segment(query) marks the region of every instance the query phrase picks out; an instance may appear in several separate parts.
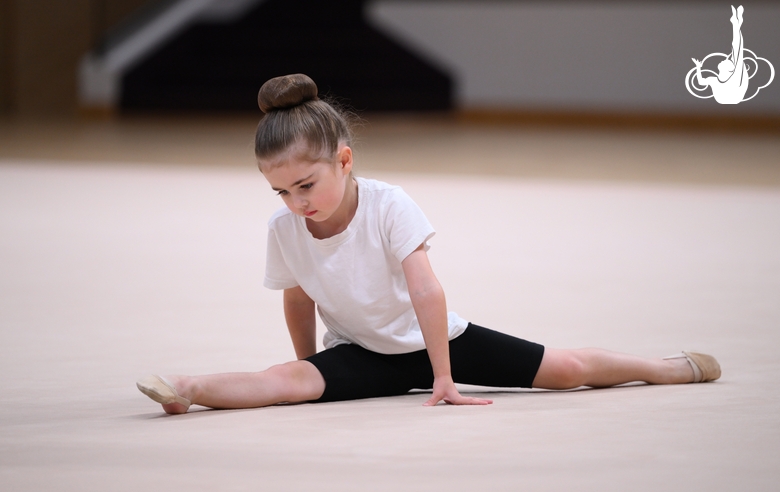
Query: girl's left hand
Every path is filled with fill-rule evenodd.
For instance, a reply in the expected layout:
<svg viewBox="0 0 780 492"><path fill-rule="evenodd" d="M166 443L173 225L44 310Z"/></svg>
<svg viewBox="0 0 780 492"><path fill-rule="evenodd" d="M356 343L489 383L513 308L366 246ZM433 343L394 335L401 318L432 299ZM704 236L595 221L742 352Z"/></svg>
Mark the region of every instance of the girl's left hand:
<svg viewBox="0 0 780 492"><path fill-rule="evenodd" d="M465 397L461 395L455 386L451 376L441 376L434 379L433 390L433 394L431 398L423 404L426 406L435 406L438 402L443 400L445 403L453 405L484 405L493 404L492 400L470 397Z"/></svg>

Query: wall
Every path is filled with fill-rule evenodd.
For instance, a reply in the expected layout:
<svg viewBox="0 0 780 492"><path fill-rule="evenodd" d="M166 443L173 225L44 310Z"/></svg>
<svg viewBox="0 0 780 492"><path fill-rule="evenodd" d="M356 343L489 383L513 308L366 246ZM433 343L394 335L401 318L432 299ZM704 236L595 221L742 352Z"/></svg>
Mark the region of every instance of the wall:
<svg viewBox="0 0 780 492"><path fill-rule="evenodd" d="M100 2L93 0L0 0L0 52L2 56L0 63L0 110L23 116L48 115L73 115L77 109L76 69L81 56L90 49L95 38L101 36L95 29L101 27L110 28L135 9L144 4L148 0L115 0ZM95 10L101 8L100 22L96 23Z"/></svg>
<svg viewBox="0 0 780 492"><path fill-rule="evenodd" d="M12 12L10 0L0 0L0 115L10 112L12 108L12 94L13 90L12 86L11 59L12 50L11 43L13 36L11 29L13 25L11 17Z"/></svg>
<svg viewBox="0 0 780 492"><path fill-rule="evenodd" d="M730 6L728 2L676 2L641 0L627 2L511 1L416 1L381 0L371 3L368 16L376 24L454 73L457 84L455 91L457 104L463 108L493 108L531 110L599 111L767 114L780 115L780 80L775 80L754 99L735 106L718 105L713 99L699 100L687 93L684 82L685 74L694 66L691 58L701 59L711 52L731 52ZM772 62L776 70L780 69L780 5L775 2L746 2L742 31L746 46ZM762 74L769 73L764 65Z"/></svg>
<svg viewBox="0 0 780 492"><path fill-rule="evenodd" d="M18 112L24 114L62 113L73 112L76 108L73 96L76 92L75 67L79 56L90 46L89 13L89 0L40 0L35 2L16 1L16 21L20 27L16 31L14 65L15 106Z"/></svg>

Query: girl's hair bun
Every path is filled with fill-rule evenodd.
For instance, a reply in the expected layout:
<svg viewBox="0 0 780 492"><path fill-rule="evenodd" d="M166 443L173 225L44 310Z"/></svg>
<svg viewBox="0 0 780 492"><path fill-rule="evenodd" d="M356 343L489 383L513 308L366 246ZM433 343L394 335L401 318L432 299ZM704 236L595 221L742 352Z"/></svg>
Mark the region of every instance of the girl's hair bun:
<svg viewBox="0 0 780 492"><path fill-rule="evenodd" d="M258 95L258 104L260 109L265 113L275 110L293 107L308 101L317 99L318 91L316 84L311 78L304 74L291 74L270 79L261 86Z"/></svg>

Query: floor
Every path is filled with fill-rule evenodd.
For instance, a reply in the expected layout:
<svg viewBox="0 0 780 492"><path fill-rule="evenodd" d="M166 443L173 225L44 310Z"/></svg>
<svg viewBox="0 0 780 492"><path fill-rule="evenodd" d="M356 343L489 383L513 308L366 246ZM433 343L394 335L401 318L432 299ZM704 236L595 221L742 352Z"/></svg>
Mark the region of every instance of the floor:
<svg viewBox="0 0 780 492"><path fill-rule="evenodd" d="M774 135L651 132L467 125L441 118L372 117L357 131L357 174L400 184L420 205L438 231L429 254L452 309L471 321L554 347L595 346L659 357L690 348L718 356L724 376L715 383L671 386L628 385L617 388L559 392L461 387L467 394L490 394L496 403L487 407L422 407L426 394L340 403L291 405L252 410L214 411L198 408L183 416L169 416L135 389L134 380L149 373L203 373L258 370L294 357L280 310L281 294L262 288L266 219L281 204L255 168L252 155L252 117L132 118L106 122L0 121L0 421L0 491L174 490L531 490L777 490L780 471L780 394L771 379L780 369L780 140Z"/></svg>

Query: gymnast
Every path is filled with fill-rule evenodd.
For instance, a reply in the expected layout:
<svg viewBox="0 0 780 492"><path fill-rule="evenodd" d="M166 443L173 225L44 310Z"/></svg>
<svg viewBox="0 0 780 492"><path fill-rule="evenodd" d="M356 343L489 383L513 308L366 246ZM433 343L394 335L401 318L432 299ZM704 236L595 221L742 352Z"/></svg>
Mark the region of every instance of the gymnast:
<svg viewBox="0 0 780 492"><path fill-rule="evenodd" d="M647 358L594 348L566 350L547 347L470 323L447 308L444 292L432 269L427 254L434 230L422 211L401 188L383 182L354 176L350 129L343 112L319 98L316 84L306 75L296 74L270 79L261 88L257 99L264 116L256 130L255 153L260 171L285 206L270 217L264 286L283 291L283 310L297 360L269 367L265 371L194 376L176 375L150 375L139 380L136 387L170 414L186 413L192 403L220 410L259 407L288 402L327 402L402 395L413 389L433 390L422 405L433 406L442 401L450 404L487 405L493 400L461 395L454 383L499 387L567 389L583 386L606 387L636 381L658 384L704 382L719 379L722 370L713 356L687 351L665 358ZM316 352L316 311L326 327L323 351Z"/></svg>

